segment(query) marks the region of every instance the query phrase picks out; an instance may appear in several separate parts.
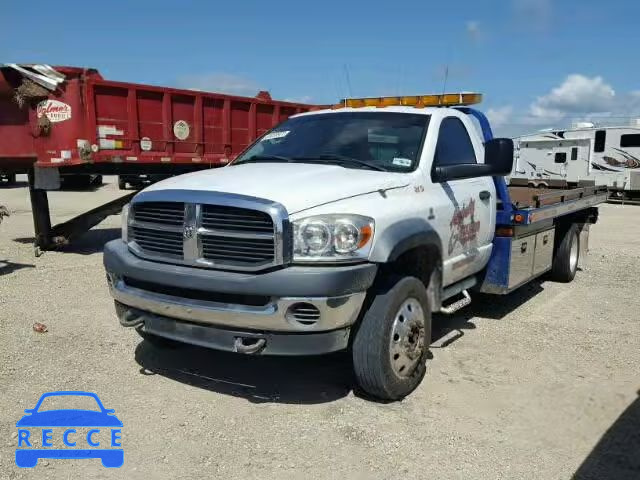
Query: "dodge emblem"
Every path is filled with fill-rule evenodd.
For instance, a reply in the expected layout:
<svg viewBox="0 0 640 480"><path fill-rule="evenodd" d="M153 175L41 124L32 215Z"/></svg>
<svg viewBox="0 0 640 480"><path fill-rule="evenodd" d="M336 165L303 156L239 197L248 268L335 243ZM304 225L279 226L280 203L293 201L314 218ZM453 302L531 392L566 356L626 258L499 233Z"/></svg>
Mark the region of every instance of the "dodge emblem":
<svg viewBox="0 0 640 480"><path fill-rule="evenodd" d="M194 235L195 231L195 227L190 225L184 227L183 235L185 239L191 239Z"/></svg>

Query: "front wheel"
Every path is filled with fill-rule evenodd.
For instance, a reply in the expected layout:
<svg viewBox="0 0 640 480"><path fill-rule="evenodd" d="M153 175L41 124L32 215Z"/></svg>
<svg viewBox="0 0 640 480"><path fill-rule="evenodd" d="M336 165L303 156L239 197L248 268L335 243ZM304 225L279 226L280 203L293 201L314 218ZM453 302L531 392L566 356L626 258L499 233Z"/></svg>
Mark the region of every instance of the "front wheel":
<svg viewBox="0 0 640 480"><path fill-rule="evenodd" d="M411 393L421 383L426 371L426 361L431 340L431 312L428 298L424 284L415 277L394 277L375 293L372 301L362 320L353 340L352 353L354 371L357 383L364 392L381 400L399 400Z"/></svg>

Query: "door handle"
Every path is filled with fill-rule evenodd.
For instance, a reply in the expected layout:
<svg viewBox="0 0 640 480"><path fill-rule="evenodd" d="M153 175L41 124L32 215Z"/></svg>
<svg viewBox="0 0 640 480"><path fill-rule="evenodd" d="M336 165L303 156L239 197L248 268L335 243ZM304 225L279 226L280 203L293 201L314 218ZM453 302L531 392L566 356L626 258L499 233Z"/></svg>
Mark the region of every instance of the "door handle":
<svg viewBox="0 0 640 480"><path fill-rule="evenodd" d="M484 201L484 200L488 200L491 196L491 194L489 191L485 190L484 190L479 193L479 198Z"/></svg>

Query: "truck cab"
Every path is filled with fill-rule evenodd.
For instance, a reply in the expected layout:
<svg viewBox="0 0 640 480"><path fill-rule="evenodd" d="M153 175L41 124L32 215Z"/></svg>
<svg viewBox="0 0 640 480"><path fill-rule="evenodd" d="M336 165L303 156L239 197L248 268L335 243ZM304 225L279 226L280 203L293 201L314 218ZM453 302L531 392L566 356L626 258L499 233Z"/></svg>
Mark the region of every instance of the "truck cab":
<svg viewBox="0 0 640 480"><path fill-rule="evenodd" d="M415 389L425 375L433 312L452 311L469 303L467 289L481 286L492 293L505 293L550 268L551 251L546 247L548 268L530 269L516 281L509 280L509 262L529 262L526 238L517 255L511 252L511 239L496 239L497 221L529 221L529 214L514 213L502 175L510 173L513 160L513 143L506 139L493 139L485 117L466 106L480 101L480 95L467 93L410 97L391 97L344 100L332 108L293 116L259 138L227 167L174 177L155 184L137 194L123 215L122 239L107 243L103 261L121 325L134 328L145 338L154 343L183 342L245 354L308 355L350 350L358 386L369 395L386 400L400 399ZM561 267L574 275L578 259ZM443 303L462 294L463 298L447 307ZM571 250L578 242L575 231L571 230ZM534 240L541 228L526 234Z"/></svg>

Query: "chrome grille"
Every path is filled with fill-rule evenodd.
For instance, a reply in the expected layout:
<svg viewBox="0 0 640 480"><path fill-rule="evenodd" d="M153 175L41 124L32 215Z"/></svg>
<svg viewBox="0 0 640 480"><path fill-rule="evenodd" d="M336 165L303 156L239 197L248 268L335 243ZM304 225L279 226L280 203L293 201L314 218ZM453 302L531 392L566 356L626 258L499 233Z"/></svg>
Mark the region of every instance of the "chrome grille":
<svg viewBox="0 0 640 480"><path fill-rule="evenodd" d="M135 222L145 222L166 225L178 226L182 227L184 223L184 204L176 202L148 202L135 205L133 211Z"/></svg>
<svg viewBox="0 0 640 480"><path fill-rule="evenodd" d="M208 205L202 205L202 227L207 229L223 231L254 232L273 233L273 222L269 214L264 212L240 208Z"/></svg>
<svg viewBox="0 0 640 480"><path fill-rule="evenodd" d="M250 264L255 263L269 263L273 261L274 257L274 242L273 237L269 238L242 238L208 235L203 235L201 238L203 257L210 260L217 261L226 261L244 263Z"/></svg>
<svg viewBox="0 0 640 480"><path fill-rule="evenodd" d="M147 251L172 256L178 258L183 258L183 236L182 232L178 232L166 231L132 225L129 230L131 240L135 241L139 247Z"/></svg>
<svg viewBox="0 0 640 480"><path fill-rule="evenodd" d="M260 199L250 200L246 197L239 196L237 203L242 206L231 205L234 196L211 193L204 197L204 201L221 196L221 204L202 203L202 195L184 202L149 201L139 200L132 205L129 229L129 246L139 256L189 265L232 270L257 270L283 263L282 229L288 226L286 212L281 206ZM155 200L158 192L148 196Z"/></svg>

